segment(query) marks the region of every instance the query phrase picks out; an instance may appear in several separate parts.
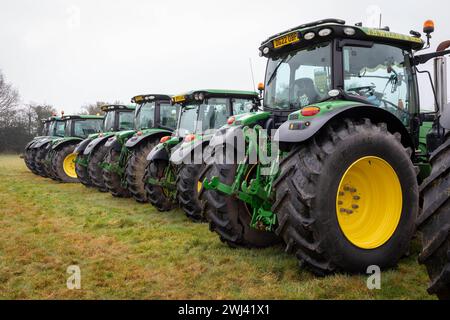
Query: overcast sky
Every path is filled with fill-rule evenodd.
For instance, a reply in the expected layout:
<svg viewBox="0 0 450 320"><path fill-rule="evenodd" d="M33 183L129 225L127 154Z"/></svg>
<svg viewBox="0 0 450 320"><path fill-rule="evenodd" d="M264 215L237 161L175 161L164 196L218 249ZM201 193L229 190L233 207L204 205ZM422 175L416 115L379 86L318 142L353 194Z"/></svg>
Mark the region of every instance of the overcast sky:
<svg viewBox="0 0 450 320"><path fill-rule="evenodd" d="M433 48L450 36L449 1L367 1L361 0L339 1L333 0L306 1L274 0L270 1L236 0L219 1L125 0L0 0L0 66L7 78L20 92L23 102L47 103L67 112L78 112L81 105L99 100L128 102L133 95L148 93L163 93L174 94L199 88L249 89L253 87L248 59L252 59L256 83L263 80L266 60L258 56L258 45L270 35L307 22L332 17L344 19L350 24L362 21L368 24L374 24L373 15L380 9L383 14L383 25L389 25L392 31L407 33L412 29L421 31L423 22L427 19L434 19L437 27L433 41Z"/></svg>

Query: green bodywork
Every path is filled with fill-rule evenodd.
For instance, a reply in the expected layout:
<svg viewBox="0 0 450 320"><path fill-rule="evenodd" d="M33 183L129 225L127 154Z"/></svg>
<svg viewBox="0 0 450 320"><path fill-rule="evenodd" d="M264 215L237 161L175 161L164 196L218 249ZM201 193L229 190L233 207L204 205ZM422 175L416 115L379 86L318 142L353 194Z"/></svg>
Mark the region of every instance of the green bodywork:
<svg viewBox="0 0 450 320"><path fill-rule="evenodd" d="M259 146L257 137L261 134L265 134L260 126L255 124L262 120L269 119L272 113L266 112L256 112L237 116L235 121L232 125L228 125L222 128L227 129L234 127L242 127L246 144L245 159L238 164L236 172L236 177L232 185L221 183L218 177L212 177L211 180L205 179L202 186L206 190L214 190L219 192L228 196L234 197L246 203L252 211L251 227L259 230L268 231L273 231L274 227L277 223L276 216L271 210L274 199L274 194L273 185L279 174L278 170L280 162L287 154L281 151L276 155L275 160L268 164L249 165L248 162L249 157L252 152L257 155L257 159L261 159L268 154L266 150L271 150L270 139L265 136L266 145ZM358 103L350 101L338 100L319 103L313 105L320 108L320 112L314 116L304 117L300 110L296 111L289 115L288 120L306 121L311 123L333 111L337 111L344 108L353 107L357 108ZM419 179L425 179L430 173L431 169L427 159L426 137L432 126L432 123L424 123L420 130L420 148L422 156L417 157L419 163L415 163L420 169ZM249 170L253 170L253 178L249 181L245 181L246 175L249 175ZM270 168L269 175L261 175L261 170L265 168Z"/></svg>

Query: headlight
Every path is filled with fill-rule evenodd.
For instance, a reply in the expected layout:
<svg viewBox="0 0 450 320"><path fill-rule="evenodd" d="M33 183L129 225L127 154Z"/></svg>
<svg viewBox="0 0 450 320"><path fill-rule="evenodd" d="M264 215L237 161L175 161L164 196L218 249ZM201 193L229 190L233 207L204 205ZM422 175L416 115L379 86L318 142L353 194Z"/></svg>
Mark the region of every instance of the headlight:
<svg viewBox="0 0 450 320"><path fill-rule="evenodd" d="M309 32L305 34L304 37L306 40L311 40L315 37L315 33L313 32Z"/></svg>
<svg viewBox="0 0 450 320"><path fill-rule="evenodd" d="M332 32L332 30L328 28L326 28L319 31L319 36L324 37L329 36Z"/></svg>
<svg viewBox="0 0 450 320"><path fill-rule="evenodd" d="M201 93L198 95L198 99L201 101L205 100L204 99L204 95L205 94Z"/></svg>
<svg viewBox="0 0 450 320"><path fill-rule="evenodd" d="M355 29L351 28L345 28L344 31L345 34L349 36L351 36L355 35L356 31Z"/></svg>
<svg viewBox="0 0 450 320"><path fill-rule="evenodd" d="M266 47L263 49L263 54L268 54L270 50L268 49L270 48Z"/></svg>

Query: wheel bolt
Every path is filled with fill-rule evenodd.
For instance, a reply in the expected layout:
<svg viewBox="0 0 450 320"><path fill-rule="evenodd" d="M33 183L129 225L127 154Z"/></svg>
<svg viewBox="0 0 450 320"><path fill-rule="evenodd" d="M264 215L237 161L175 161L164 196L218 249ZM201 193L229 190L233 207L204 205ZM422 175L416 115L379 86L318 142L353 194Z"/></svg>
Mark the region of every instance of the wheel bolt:
<svg viewBox="0 0 450 320"><path fill-rule="evenodd" d="M353 209L357 209L360 207L357 205L353 205L352 207Z"/></svg>
<svg viewBox="0 0 450 320"><path fill-rule="evenodd" d="M344 208L340 209L340 212L343 213L347 213L347 209L342 209Z"/></svg>
<svg viewBox="0 0 450 320"><path fill-rule="evenodd" d="M339 196L344 196L346 194L343 192L339 192Z"/></svg>
<svg viewBox="0 0 450 320"><path fill-rule="evenodd" d="M343 205L343 201L338 201L338 205Z"/></svg>
<svg viewBox="0 0 450 320"><path fill-rule="evenodd" d="M353 199L357 201L361 199L360 196L354 196Z"/></svg>

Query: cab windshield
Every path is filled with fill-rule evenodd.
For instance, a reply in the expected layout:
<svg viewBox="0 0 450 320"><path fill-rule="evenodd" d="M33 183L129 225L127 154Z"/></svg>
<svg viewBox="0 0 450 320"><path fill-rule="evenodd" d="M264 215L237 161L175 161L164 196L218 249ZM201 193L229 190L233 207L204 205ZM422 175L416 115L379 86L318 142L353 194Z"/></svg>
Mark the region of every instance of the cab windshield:
<svg viewBox="0 0 450 320"><path fill-rule="evenodd" d="M50 126L49 131L49 135L57 136L59 137L63 137L65 134L65 130L66 122L64 121L53 121Z"/></svg>
<svg viewBox="0 0 450 320"><path fill-rule="evenodd" d="M156 106L155 102L148 102L141 104L136 108L135 127L138 130L149 129L154 127L155 125L155 110Z"/></svg>
<svg viewBox="0 0 450 320"><path fill-rule="evenodd" d="M318 102L326 98L328 93L332 89L331 76L331 69L332 51L330 43L325 43L318 46L287 53L281 57L273 58L269 58L267 67L266 78L266 86L264 103L266 108L280 110L297 110L301 108Z"/></svg>
<svg viewBox="0 0 450 320"><path fill-rule="evenodd" d="M409 120L410 114L414 112L416 104L414 100L415 95L413 94L415 86L413 78L410 72L409 55L407 51L396 47L380 44L374 44L371 48L361 47L344 47L343 53L344 59L344 88L347 93L366 99L371 104L384 109L392 113L400 119L405 125L409 125Z"/></svg>
<svg viewBox="0 0 450 320"><path fill-rule="evenodd" d="M229 117L228 104L229 99L225 98L209 98L205 104L200 105L199 112L198 120L195 131L198 133L202 133L207 130L218 129L225 125L226 125L228 117Z"/></svg>
<svg viewBox="0 0 450 320"><path fill-rule="evenodd" d="M164 128L176 129L177 125L177 121L180 109L180 105L176 104L177 105L172 105L171 103L167 102L165 103L161 103L160 106L160 119L161 126L166 127Z"/></svg>
<svg viewBox="0 0 450 320"><path fill-rule="evenodd" d="M198 111L199 105L189 105L182 108L177 130L177 135L181 137L185 137L187 135L195 132L195 129L198 115Z"/></svg>
<svg viewBox="0 0 450 320"><path fill-rule="evenodd" d="M116 112L114 111L109 111L108 113L107 111L104 121L104 130L105 132L114 131L115 125L115 116Z"/></svg>
<svg viewBox="0 0 450 320"><path fill-rule="evenodd" d="M124 111L120 111L119 113L118 111L119 119L119 126L118 130L120 131L127 130L132 130L134 127L134 113L130 111L126 112Z"/></svg>
<svg viewBox="0 0 450 320"><path fill-rule="evenodd" d="M103 119L84 119L80 120L71 120L68 124L66 128L66 136L72 136L76 137L85 138L92 134L98 133L102 131ZM73 134L70 132L73 125Z"/></svg>

